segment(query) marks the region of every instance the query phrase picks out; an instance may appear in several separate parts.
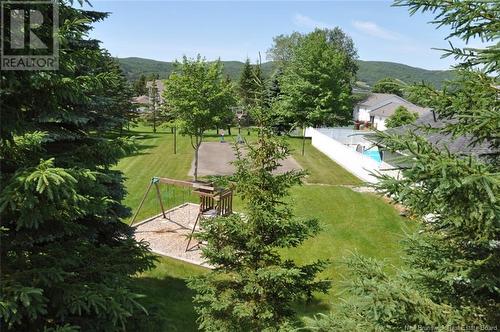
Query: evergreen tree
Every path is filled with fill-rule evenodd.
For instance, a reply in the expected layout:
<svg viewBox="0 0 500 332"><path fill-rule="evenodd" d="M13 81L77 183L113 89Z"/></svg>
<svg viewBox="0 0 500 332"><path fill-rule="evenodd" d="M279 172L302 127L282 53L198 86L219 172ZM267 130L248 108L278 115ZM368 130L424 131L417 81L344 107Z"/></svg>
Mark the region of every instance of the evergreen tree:
<svg viewBox="0 0 500 332"><path fill-rule="evenodd" d="M164 98L166 105L171 112L173 117L178 121L182 133L189 135L191 139L191 144L195 152L194 180L198 181L198 152L204 137L205 131L213 128L232 111L231 107L235 105L234 94L231 85L222 77L222 65L220 61L208 63L198 55L197 59L191 60L184 57L182 63L175 63L176 69L165 83Z"/></svg>
<svg viewBox="0 0 500 332"><path fill-rule="evenodd" d="M138 96L145 95L148 93L146 83L147 83L146 76L143 74L141 74L138 80L135 81L133 85L135 95Z"/></svg>
<svg viewBox="0 0 500 332"><path fill-rule="evenodd" d="M229 107L224 109L219 112L218 121L219 122L215 125L219 128L227 128L227 133L230 137L231 135L231 126L235 124L236 116L235 112L233 107L229 108ZM233 91L237 91L229 75L226 75L225 80L225 84Z"/></svg>
<svg viewBox="0 0 500 332"><path fill-rule="evenodd" d="M0 139L0 160L2 189L0 195L1 228L0 255L1 273L0 317L2 329L16 331L55 330L109 331L123 330L128 320L143 309L138 302L139 295L130 290L131 276L152 267L152 258L145 244L136 242L132 235L132 229L119 220L129 215L129 210L121 204L124 193L122 174L111 168L131 147L125 139L111 139L112 132L125 122L124 112L130 109L130 90L117 65L107 52L99 47L98 42L87 37L92 24L105 18L108 14L80 10L65 1L59 1L60 41L59 71L2 71L0 97L2 116ZM53 32L38 30L40 34ZM9 27L3 32L9 35Z"/></svg>
<svg viewBox="0 0 500 332"><path fill-rule="evenodd" d="M263 83L264 79L262 71L260 65L251 65L248 57L245 63L240 77L239 86L239 90L241 106L245 109L245 123L248 129L248 131L252 121L249 110L254 106L260 89L259 85Z"/></svg>
<svg viewBox="0 0 500 332"><path fill-rule="evenodd" d="M251 72L252 74L250 82L250 94L251 102L250 100L251 105L255 105L258 101L260 97L259 95L260 93L261 85L264 85L265 80L263 76L262 70L260 64L257 64L252 66L252 70Z"/></svg>
<svg viewBox="0 0 500 332"><path fill-rule="evenodd" d="M281 97L282 93L281 92L280 81L283 74L283 68L278 68L273 74L267 83L266 102L269 108L273 104L277 103ZM289 119L285 118L282 113L278 112L272 112L274 117L272 121L274 125L276 133L282 135L280 134L289 133L293 128L293 124L289 123Z"/></svg>
<svg viewBox="0 0 500 332"><path fill-rule="evenodd" d="M460 61L457 79L447 84L442 91L437 91L428 86L421 86L419 96L424 104L433 108L437 117L446 120L437 130L422 127L418 133L412 131L399 135L379 134L379 142L389 150L403 153L406 166L401 168L401 178L397 179L381 175L378 190L407 207L412 217L419 222L419 230L405 241L406 265L394 275L384 272L382 263L361 257L354 257L349 263L354 276L348 288L350 294L349 305L338 308L331 315L319 318L311 325L318 330L328 331L344 323L355 326L365 326L367 330L393 331L410 330L497 330L500 319L500 288L498 272L500 268L500 182L499 173L500 121L498 80L494 75L499 69L500 48L497 44L481 49L449 49L445 54L454 56ZM440 25L451 25L451 35L466 40L476 36L487 42L498 38L498 17L500 2L402 0L395 3L400 6L409 6L411 13L430 11L436 14L434 22ZM481 156L454 154L426 140L420 133L427 132L448 135L448 140L468 138L473 145L489 152Z"/></svg>
<svg viewBox="0 0 500 332"><path fill-rule="evenodd" d="M283 70L279 68L273 73L271 77L269 86L268 87L268 92L267 94L269 101L270 104L281 96L281 90L279 80L280 82L280 78L283 74Z"/></svg>
<svg viewBox="0 0 500 332"><path fill-rule="evenodd" d="M200 328L209 331L282 331L290 329L296 324L292 303L303 298L310 299L314 291L326 292L329 286L329 282L316 280L317 274L324 268L325 262L319 260L309 265L297 266L293 261L281 258L280 249L299 246L304 240L317 233L319 229L317 220L297 218L290 207L288 193L290 188L301 183L304 171L291 171L281 174L274 174L280 162L290 154L285 140L273 134L271 109L266 106L265 91L261 85L258 101L252 110L258 129L257 143L247 146L248 154L244 157L237 145L236 173L234 178L236 189L245 204L245 215L238 214L201 221L201 232L196 236L207 244L202 248L203 254L214 269L208 274L191 280L189 286L197 292L194 299L196 310L199 315Z"/></svg>
<svg viewBox="0 0 500 332"><path fill-rule="evenodd" d="M245 107L252 104L253 98L253 89L254 85L253 83L254 79L253 74L253 69L249 59L247 58L244 65L239 81L239 94L241 102Z"/></svg>

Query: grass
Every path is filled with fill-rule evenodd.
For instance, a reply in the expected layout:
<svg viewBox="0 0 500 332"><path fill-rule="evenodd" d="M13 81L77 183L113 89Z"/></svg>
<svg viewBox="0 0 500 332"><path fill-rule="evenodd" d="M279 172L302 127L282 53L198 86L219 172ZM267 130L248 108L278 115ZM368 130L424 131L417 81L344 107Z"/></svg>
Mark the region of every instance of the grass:
<svg viewBox="0 0 500 332"><path fill-rule="evenodd" d="M188 175L194 153L188 138L178 135L177 140L177 153L173 155L173 136L168 129L161 129L153 134L150 127L140 126L132 130L132 135L136 138L139 148L138 153L122 159L116 167L125 174L126 180L125 184L128 194L123 203L134 210L138 207L152 177L159 176L185 180L190 179ZM310 139L306 141L305 156L301 156L301 138L288 138L293 156L301 166L309 171L306 181L310 184L349 185L359 185L363 182L334 162L311 145ZM161 193L168 208L178 205L188 200L195 202L197 198L189 195L189 190L178 188L169 188L161 187ZM155 194L151 191L136 220L141 220L160 212L160 207L156 199L151 199ZM219 139L213 130L207 133L205 141L215 141ZM235 141L237 134L237 130L233 128L232 135L226 135L226 140L230 142ZM249 137L246 130L242 130L242 135L250 140L255 137L253 132Z"/></svg>
<svg viewBox="0 0 500 332"><path fill-rule="evenodd" d="M143 305L148 308L151 314L146 319L141 321L140 331L197 331L196 316L192 303L193 292L187 287L185 279L190 276L194 276L206 273L206 269L190 264L166 257L160 257L156 268L141 275L135 281L135 291L146 296L143 301Z"/></svg>
<svg viewBox="0 0 500 332"><path fill-rule="evenodd" d="M295 137L288 140L292 149L292 155L299 164L310 172L306 179L307 183L318 184L341 185L361 185L362 181L352 174L347 171L311 145L310 139L306 139L305 152L303 157L301 153L302 138L297 138Z"/></svg>
<svg viewBox="0 0 500 332"><path fill-rule="evenodd" d="M394 208L375 195L358 193L343 186L362 184L359 180L311 146L307 141L305 157L300 155L301 139L289 138L290 144L294 150L293 155L301 166L309 170L308 185L292 189L292 198L298 216L318 218L322 228L320 235L306 241L301 247L282 252L284 256L291 258L300 263L307 263L319 259L330 259L331 263L322 276L332 281L333 285L332 291L326 295L318 295L312 304L297 304L297 309L302 316L328 310L331 302L338 299L339 286L346 269L341 262L343 257L354 251L372 257L381 258L396 266L400 264L400 255L399 240L408 226ZM187 180L193 154L193 150L187 137L178 137L178 152L175 156L172 152L172 136L169 131L161 131L153 135L148 128L138 127L134 132L141 147L138 154L122 159L117 168L124 172L126 179L125 184L129 194L123 202L133 209L137 207L152 176L164 176ZM154 303L160 316L166 320L161 322L151 319L153 325L148 330L196 331L195 316L191 302L192 293L187 287L185 281L188 277L206 272L203 268L166 258L161 258L155 269L138 277L136 283L139 290L148 296L145 303L150 306ZM187 199L194 200L186 191L169 189L161 194L167 198L168 206L174 206ZM137 220L159 213L159 207L152 191ZM215 133L210 133L206 140L217 140ZM241 208L241 202L236 198L236 210ZM228 134L227 141L233 139Z"/></svg>
<svg viewBox="0 0 500 332"><path fill-rule="evenodd" d="M399 241L406 230L413 226L406 224L395 209L373 194L359 193L343 187L325 186L317 186L313 185L295 188L292 193L297 215L304 217L315 218L319 220L322 230L318 235L305 241L300 247L285 251L284 255L301 264L306 264L319 259L330 260L330 264L320 276L332 282L332 288L329 294L316 294L316 300L310 305L298 304L298 311L303 315L311 315L328 309L330 303L339 299L343 281L347 272L343 262L344 258L355 252L371 257L385 260L391 265L396 266L401 265Z"/></svg>

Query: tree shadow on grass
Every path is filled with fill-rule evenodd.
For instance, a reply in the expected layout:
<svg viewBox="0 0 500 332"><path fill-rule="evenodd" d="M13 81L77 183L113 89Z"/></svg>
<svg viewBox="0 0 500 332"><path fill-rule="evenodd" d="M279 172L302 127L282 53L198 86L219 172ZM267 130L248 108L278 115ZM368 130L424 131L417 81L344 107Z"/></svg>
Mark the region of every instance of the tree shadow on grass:
<svg viewBox="0 0 500 332"><path fill-rule="evenodd" d="M187 287L186 280L168 276L161 279L147 277L135 278L133 286L133 291L147 296L139 301L148 311L148 315L136 315L126 329L133 332L137 330L154 332L159 331L197 331L196 315L192 301L194 294L192 290ZM307 316L312 317L318 313L328 313L331 308L324 300L314 299L306 303L305 301L295 303L293 307L296 311L299 317Z"/></svg>
<svg viewBox="0 0 500 332"><path fill-rule="evenodd" d="M293 308L297 313L299 317L305 316L312 317L319 313L327 313L331 310L331 306L324 300L314 298L309 301L303 301L294 303Z"/></svg>
<svg viewBox="0 0 500 332"><path fill-rule="evenodd" d="M150 152L146 152L150 149L158 147L156 146L158 145L148 144L141 144L136 147L135 151L126 156L132 156L147 155L152 153Z"/></svg>
<svg viewBox="0 0 500 332"><path fill-rule="evenodd" d="M147 277L135 278L133 286L133 290L138 293L147 295L139 301L148 311L148 315L140 315L135 317L127 327L127 330L134 331L149 331L153 332L158 331L197 331L196 316L192 302L194 292L188 288L184 279L176 278L167 276L161 279Z"/></svg>
<svg viewBox="0 0 500 332"><path fill-rule="evenodd" d="M169 131L171 130L157 130L155 134L152 130L132 130L130 131L126 131L125 134L131 136L138 136L138 135L142 136L146 136L150 138L153 138L158 136L167 135L172 135L174 134Z"/></svg>
<svg viewBox="0 0 500 332"><path fill-rule="evenodd" d="M127 330L134 331L149 331L153 332L158 331L197 331L196 315L192 301L194 294L192 290L188 288L184 279L169 277L165 277L161 279L146 277L134 279L133 287L135 292L147 295L139 301L148 311L148 315L143 315L136 317L132 323L127 326ZM135 329L137 326L139 330Z"/></svg>
<svg viewBox="0 0 500 332"><path fill-rule="evenodd" d="M123 156L123 158L132 157L134 156L147 155L152 153L147 150L150 149L157 147L157 145L147 144L138 144L133 151L130 152Z"/></svg>
<svg viewBox="0 0 500 332"><path fill-rule="evenodd" d="M138 140L139 141L149 139L159 138L160 136L155 134L147 133L141 134L143 133L136 133L132 134L128 137L134 138L134 140Z"/></svg>

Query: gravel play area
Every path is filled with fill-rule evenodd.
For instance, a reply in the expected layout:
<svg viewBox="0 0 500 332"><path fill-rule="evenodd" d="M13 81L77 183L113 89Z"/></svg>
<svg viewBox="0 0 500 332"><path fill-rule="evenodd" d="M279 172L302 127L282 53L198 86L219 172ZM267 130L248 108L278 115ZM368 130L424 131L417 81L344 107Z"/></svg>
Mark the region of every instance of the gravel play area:
<svg viewBox="0 0 500 332"><path fill-rule="evenodd" d="M187 249L188 239L198 214L199 208L199 204L187 203L166 211L165 210L166 218L161 214L145 220L134 225L135 229L135 238L138 240L143 240L149 243L151 250L157 254L170 257L203 266L208 267L201 256L200 246L197 240L193 239Z"/></svg>
<svg viewBox="0 0 500 332"><path fill-rule="evenodd" d="M236 158L232 143L228 142L223 143L219 142L205 142L200 145L199 155L198 174L199 176L220 175L232 175L235 171L235 167L231 164ZM286 159L281 161L281 167L277 168L277 173L282 173L294 169L298 170L303 169L291 155ZM194 160L193 160L189 174L191 177L194 173Z"/></svg>

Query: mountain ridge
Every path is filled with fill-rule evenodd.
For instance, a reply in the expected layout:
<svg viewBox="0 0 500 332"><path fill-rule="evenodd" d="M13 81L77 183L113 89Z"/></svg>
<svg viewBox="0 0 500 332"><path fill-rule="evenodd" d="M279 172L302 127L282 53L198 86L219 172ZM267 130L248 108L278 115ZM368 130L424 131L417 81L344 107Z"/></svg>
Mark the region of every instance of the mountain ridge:
<svg viewBox="0 0 500 332"><path fill-rule="evenodd" d="M414 83L418 83L423 81L434 85L438 88L442 87L443 82L454 78L455 74L453 70L430 70L394 62L384 61L373 61L357 60L359 68L357 76L360 86L366 85L371 87L377 81L383 78L390 77L398 79L408 84ZM159 74L161 79L165 79L173 70L174 66L174 62L155 60L137 57L127 57L125 58L117 58L118 61L127 78L132 81L138 79L141 74L149 75L154 74ZM232 80L237 80L242 70L244 63L240 61L221 61L224 66L224 73L229 76ZM274 64L270 61L262 64L262 70L265 76L270 76L274 68Z"/></svg>

